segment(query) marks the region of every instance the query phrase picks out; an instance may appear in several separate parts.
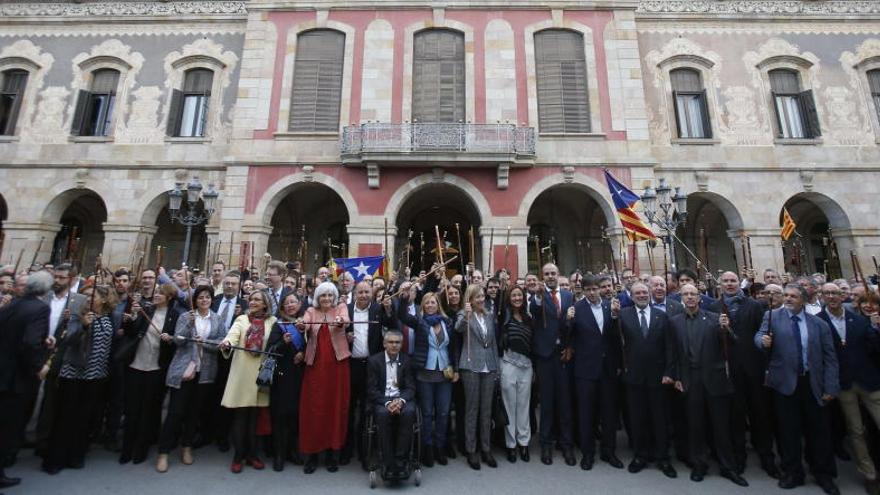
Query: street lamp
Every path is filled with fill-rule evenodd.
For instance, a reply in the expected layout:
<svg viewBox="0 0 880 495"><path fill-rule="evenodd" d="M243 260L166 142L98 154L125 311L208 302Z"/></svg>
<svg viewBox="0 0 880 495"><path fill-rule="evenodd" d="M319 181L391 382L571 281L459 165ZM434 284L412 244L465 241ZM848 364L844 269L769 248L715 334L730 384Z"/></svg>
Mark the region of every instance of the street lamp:
<svg viewBox="0 0 880 495"><path fill-rule="evenodd" d="M186 196L187 208L183 211L182 206L184 195L184 183L176 182L174 190L168 192L169 203L168 207L172 224L176 221L186 227L186 235L182 263L187 264L191 240L192 228L208 222L215 210L216 201L219 196L213 184L209 184L207 190L202 192L203 187L198 178L194 176L186 186ZM200 198L203 202L203 211L197 211L196 207Z"/></svg>
<svg viewBox="0 0 880 495"><path fill-rule="evenodd" d="M670 265L673 272L677 272L677 266L673 236L677 228L686 221L687 211L687 195L682 193L680 187L674 188L674 195L671 195L673 188L667 184L665 178L660 178L656 190L648 186L641 197L645 215L651 224L657 226L666 233L663 240L669 247L670 253Z"/></svg>

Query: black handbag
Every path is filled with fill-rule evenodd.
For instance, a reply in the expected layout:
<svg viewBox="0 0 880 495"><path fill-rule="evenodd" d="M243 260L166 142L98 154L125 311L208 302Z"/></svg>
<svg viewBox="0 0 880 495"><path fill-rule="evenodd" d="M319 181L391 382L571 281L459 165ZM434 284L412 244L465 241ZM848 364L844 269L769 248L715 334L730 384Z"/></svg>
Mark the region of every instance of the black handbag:
<svg viewBox="0 0 880 495"><path fill-rule="evenodd" d="M261 363L256 382L257 385L263 387L272 387L277 366L277 361L275 357L268 354ZM274 352L276 346L273 346L272 352Z"/></svg>

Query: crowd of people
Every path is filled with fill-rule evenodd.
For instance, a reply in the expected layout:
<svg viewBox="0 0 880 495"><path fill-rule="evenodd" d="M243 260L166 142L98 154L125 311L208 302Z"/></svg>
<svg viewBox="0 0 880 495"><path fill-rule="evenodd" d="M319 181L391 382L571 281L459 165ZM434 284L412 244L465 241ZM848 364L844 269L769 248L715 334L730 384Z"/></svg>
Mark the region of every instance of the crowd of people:
<svg viewBox="0 0 880 495"><path fill-rule="evenodd" d="M828 494L836 493L837 460L854 462L869 494L880 494L876 468L880 447L880 295L866 280L827 280L823 274L793 277L768 268L760 278L750 270L702 276L689 269L663 274L561 272L552 262L516 280L503 269L487 277L470 265L462 275L437 263L428 273L356 280L349 271L333 276L326 266L306 276L298 262L267 261L262 278L254 270L230 270L219 260L207 274L187 269L101 270L85 279L74 264L33 266L26 273L0 272L0 488L20 483L6 474L23 448L33 447L46 473L83 468L94 444L118 453L119 464L145 463L156 445L155 470L164 474L177 462L192 465L197 448L232 449L231 472L263 468L266 455L277 472L291 462L311 474L322 464L331 473L355 459L366 468L369 456L362 435L368 415L375 421L384 473L405 476L413 457L424 467L444 466L461 454L472 469L498 466L492 450L501 451L508 463L530 462L533 431L541 463L552 464L556 458L589 472L598 460L624 470L617 439L625 438L633 453L625 469L634 474L653 464L665 477L677 478L672 455L689 467L691 481L701 482L716 463L719 475L745 488L748 476L771 476L784 490L805 485L804 457L815 482ZM412 452L414 422L420 421L420 441Z"/></svg>

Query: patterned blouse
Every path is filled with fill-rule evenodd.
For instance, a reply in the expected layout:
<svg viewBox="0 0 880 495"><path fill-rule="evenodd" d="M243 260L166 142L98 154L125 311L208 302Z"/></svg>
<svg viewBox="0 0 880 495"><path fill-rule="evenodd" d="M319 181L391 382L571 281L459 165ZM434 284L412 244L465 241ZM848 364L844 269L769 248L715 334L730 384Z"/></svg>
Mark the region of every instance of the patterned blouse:
<svg viewBox="0 0 880 495"><path fill-rule="evenodd" d="M89 327L91 348L89 352L85 368L81 369L67 363L63 365L60 371L60 377L68 379L93 380L103 379L109 377L109 365L113 332L113 324L109 315L103 315L96 318Z"/></svg>

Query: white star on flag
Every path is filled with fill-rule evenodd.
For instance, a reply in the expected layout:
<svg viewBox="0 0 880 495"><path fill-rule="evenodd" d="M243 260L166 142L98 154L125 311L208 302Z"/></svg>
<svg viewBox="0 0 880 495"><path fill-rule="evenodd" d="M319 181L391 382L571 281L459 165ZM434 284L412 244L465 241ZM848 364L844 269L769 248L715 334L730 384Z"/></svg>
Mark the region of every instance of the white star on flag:
<svg viewBox="0 0 880 495"><path fill-rule="evenodd" d="M355 276L355 278L360 278L365 276L368 275L369 267L370 266L365 265L363 261L361 261L359 265L351 268L357 272Z"/></svg>

